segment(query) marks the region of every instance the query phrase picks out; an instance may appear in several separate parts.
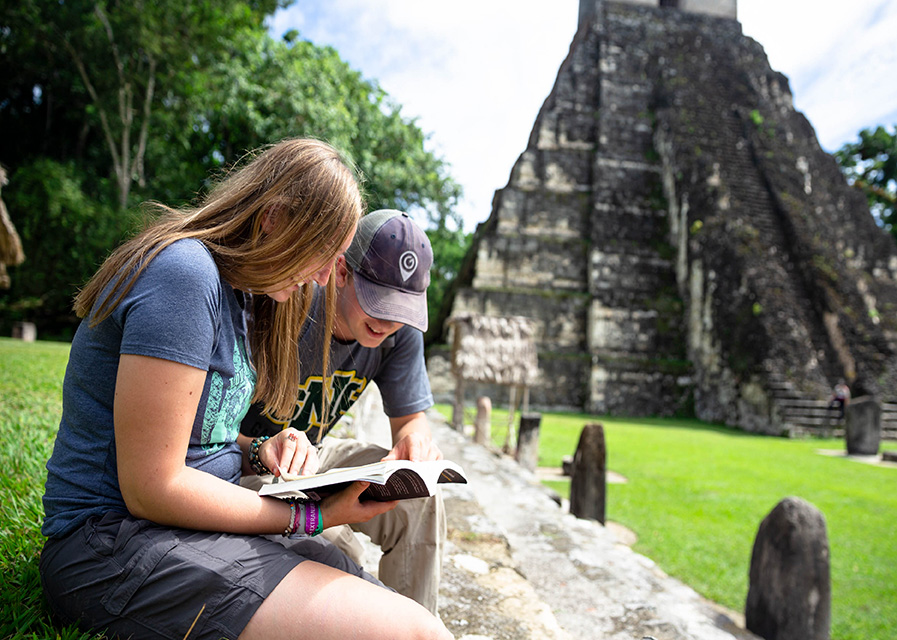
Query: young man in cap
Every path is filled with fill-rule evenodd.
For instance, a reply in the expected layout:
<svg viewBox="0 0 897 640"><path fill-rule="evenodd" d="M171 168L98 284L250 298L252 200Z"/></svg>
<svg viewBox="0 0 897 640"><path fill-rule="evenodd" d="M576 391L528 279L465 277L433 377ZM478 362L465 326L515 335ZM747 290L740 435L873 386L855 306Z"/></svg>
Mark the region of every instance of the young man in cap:
<svg viewBox="0 0 897 640"><path fill-rule="evenodd" d="M270 435L291 427L305 433L310 443L317 446L318 472L337 467L355 466L387 459L431 460L443 458L432 438L425 411L434 404L424 361L423 335L428 323L426 293L433 256L427 235L403 212L382 209L361 217L355 238L346 253L338 258L333 273L336 295L327 379L321 373L324 351L322 332L327 306L323 289L317 286L300 341L300 383L295 414L289 421L276 421L262 414L260 405L251 407L241 426L242 433L254 437ZM369 536L383 551L378 576L381 581L436 613L446 523L441 494L433 497L400 501L395 509L351 528ZM392 432L392 449L350 439L325 436L372 380L378 385ZM347 526L330 528L323 534L359 563L364 548Z"/></svg>

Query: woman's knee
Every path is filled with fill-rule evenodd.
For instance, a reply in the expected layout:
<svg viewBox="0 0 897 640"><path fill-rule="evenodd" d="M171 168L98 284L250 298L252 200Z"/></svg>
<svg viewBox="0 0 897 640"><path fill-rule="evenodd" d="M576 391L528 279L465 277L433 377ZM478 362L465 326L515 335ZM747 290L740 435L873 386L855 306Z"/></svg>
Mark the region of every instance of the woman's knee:
<svg viewBox="0 0 897 640"><path fill-rule="evenodd" d="M262 603L240 636L241 640L311 637L321 640L330 638L342 640L361 628L366 629L366 638L388 640L448 640L453 637L439 619L417 603L388 589L371 583L333 568L311 561L307 561L294 568ZM302 637L298 624L306 635Z"/></svg>

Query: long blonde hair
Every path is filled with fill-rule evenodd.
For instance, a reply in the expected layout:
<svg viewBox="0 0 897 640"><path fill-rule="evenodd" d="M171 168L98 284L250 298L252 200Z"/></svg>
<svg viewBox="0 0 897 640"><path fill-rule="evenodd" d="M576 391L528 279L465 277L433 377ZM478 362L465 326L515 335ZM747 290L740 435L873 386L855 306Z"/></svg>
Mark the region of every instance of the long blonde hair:
<svg viewBox="0 0 897 640"><path fill-rule="evenodd" d="M75 313L93 326L105 320L123 299L151 260L164 248L181 239L192 238L201 241L211 253L223 279L233 287L248 292L270 290L326 261L333 260L356 226L364 207L354 172L334 148L323 142L311 139L289 139L247 156L248 163L222 180L198 206L177 210L158 204L150 204L163 214L143 231L115 250L75 298ZM285 303L277 303L265 295L252 295L250 344L258 381L253 402L265 402L266 411L280 417L290 416L295 407L299 370L298 336L311 302L312 286L303 287ZM271 233L264 233L261 226L267 214L272 222ZM332 325L332 313L327 313L327 329Z"/></svg>

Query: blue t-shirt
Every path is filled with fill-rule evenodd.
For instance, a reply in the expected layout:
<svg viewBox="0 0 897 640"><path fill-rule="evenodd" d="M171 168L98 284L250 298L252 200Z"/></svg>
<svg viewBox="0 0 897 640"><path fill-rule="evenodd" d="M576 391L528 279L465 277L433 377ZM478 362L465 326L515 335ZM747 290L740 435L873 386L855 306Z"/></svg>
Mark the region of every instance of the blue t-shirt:
<svg viewBox="0 0 897 640"><path fill-rule="evenodd" d="M356 341L343 342L336 339L331 339L330 354L332 392L328 416L323 415L323 379L322 375L323 349L324 297L320 288L316 286L311 308L300 339L300 383L295 412L288 421L279 421L263 415L261 405L253 405L244 419L241 429L248 436L273 435L284 428L292 427L305 432L312 443L319 442L360 396L371 379L376 383L381 394L385 413L390 417L400 417L428 409L434 404L424 359L423 333L406 324L377 348L364 347Z"/></svg>
<svg viewBox="0 0 897 640"><path fill-rule="evenodd" d="M236 437L254 391L256 378L247 353L243 294L224 282L208 249L198 240L180 240L163 250L137 279L131 290L108 318L92 329L85 318L73 339L63 387L63 412L52 456L47 464L48 475L43 500L45 515L42 532L47 537L64 536L92 516L111 511L128 512L119 488L113 421L113 404L120 354L148 356L185 364L208 372L190 437L186 464L232 482L238 482L243 458ZM148 423L143 427L152 430L154 424Z"/></svg>

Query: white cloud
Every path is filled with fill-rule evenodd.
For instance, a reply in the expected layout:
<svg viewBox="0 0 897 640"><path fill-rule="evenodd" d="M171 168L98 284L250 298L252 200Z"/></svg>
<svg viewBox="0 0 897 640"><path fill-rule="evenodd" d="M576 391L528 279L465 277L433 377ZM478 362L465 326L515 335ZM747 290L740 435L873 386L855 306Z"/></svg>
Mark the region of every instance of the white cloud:
<svg viewBox="0 0 897 640"><path fill-rule="evenodd" d="M274 16L270 29L276 36L291 28L318 45L331 45L367 79L376 80L402 107L403 115L416 118L421 129L430 135L429 148L449 162L453 175L467 194L459 209L469 230L489 216L493 192L506 184L512 166L525 147L538 111L550 91L577 27L578 0L457 0L439 3L428 0L304 0ZM897 49L892 42L897 29L897 3L890 0L855 0L835 6L815 0L741 0L737 13L746 35L755 38L765 48L773 68L789 76L796 106L811 120L823 147L831 151L852 140L862 127L897 123Z"/></svg>
<svg viewBox="0 0 897 640"><path fill-rule="evenodd" d="M897 50L893 43L897 25L897 4L890 0L858 0L838 6L822 8L817 0L795 0L773 4L771 0L743 1L739 7L739 17L745 33L763 44L773 68L789 77L796 107L811 121L824 148L832 152L847 142L855 140L860 129L879 124L892 125L897 114L897 85L891 80L897 72Z"/></svg>

